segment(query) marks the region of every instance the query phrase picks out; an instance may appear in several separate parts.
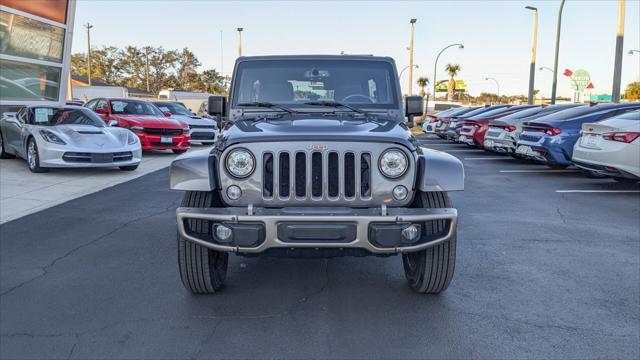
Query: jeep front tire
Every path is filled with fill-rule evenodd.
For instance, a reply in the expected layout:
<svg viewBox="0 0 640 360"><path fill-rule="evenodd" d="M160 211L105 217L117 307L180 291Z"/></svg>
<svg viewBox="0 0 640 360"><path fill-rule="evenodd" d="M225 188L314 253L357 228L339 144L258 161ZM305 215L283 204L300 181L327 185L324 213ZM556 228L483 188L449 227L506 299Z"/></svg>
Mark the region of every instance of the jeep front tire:
<svg viewBox="0 0 640 360"><path fill-rule="evenodd" d="M447 289L453 277L455 267L456 245L456 239L455 235L452 239L421 251L407 253L402 255L403 259L404 270L409 286L415 291L419 293L437 294ZM446 192L422 192L417 194L413 206L415 208L447 208L451 207L450 201ZM433 221L433 227L425 227L426 234L429 235L434 232L439 233L445 231L446 221L443 220Z"/></svg>
<svg viewBox="0 0 640 360"><path fill-rule="evenodd" d="M178 254L179 270L183 285L194 294L208 294L217 292L221 289L226 277L228 262L228 253L224 252L215 251L202 246L183 238L178 233ZM220 201L214 192L206 192L190 191L185 194L181 207L206 208L220 206ZM204 220L191 219L187 221L187 225L192 231L199 232L208 232L208 221Z"/></svg>

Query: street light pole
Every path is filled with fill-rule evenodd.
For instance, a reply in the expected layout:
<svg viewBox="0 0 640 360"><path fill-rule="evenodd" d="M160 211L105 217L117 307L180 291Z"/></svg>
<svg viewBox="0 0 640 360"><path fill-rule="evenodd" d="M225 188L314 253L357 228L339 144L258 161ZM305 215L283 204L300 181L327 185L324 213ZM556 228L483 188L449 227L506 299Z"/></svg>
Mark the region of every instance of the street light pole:
<svg viewBox="0 0 640 360"><path fill-rule="evenodd" d="M242 55L242 34L243 28L239 27L238 29L237 27L238 35L238 57L241 57Z"/></svg>
<svg viewBox="0 0 640 360"><path fill-rule="evenodd" d="M88 85L90 86L92 85L91 74L91 46L90 35L90 31L93 27L90 23L86 23L84 26L87 30L87 42L88 46L87 57L87 67L88 73L87 71Z"/></svg>
<svg viewBox="0 0 640 360"><path fill-rule="evenodd" d="M412 95L413 67L413 54L414 36L415 24L417 20L414 18L410 20L411 28L410 32L409 55L409 68L408 91L408 95L410 96Z"/></svg>
<svg viewBox="0 0 640 360"><path fill-rule="evenodd" d="M150 92L149 76L149 48L147 47L145 47L145 67L146 87L146 91L149 92Z"/></svg>
<svg viewBox="0 0 640 360"><path fill-rule="evenodd" d="M496 83L497 87L497 96L499 99L500 95L500 86L498 80L494 78L490 77L486 77L485 80L492 80Z"/></svg>
<svg viewBox="0 0 640 360"><path fill-rule="evenodd" d="M436 79L437 71L437 66L438 60L441 54L447 49L454 46L458 46L459 49L464 49L464 48L463 44L459 43L461 44L451 44L442 49L437 56L434 65L433 86L433 98L435 102L436 96L436 87L437 83Z"/></svg>
<svg viewBox="0 0 640 360"><path fill-rule="evenodd" d="M623 53L624 32L625 12L625 7L626 3L625 0L618 0L618 21L617 28L616 45L614 65L614 71L612 95L612 102L616 103L620 103L621 81L621 77Z"/></svg>
<svg viewBox="0 0 640 360"><path fill-rule="evenodd" d="M534 7L530 6L526 6L525 8L533 11L533 25L532 40L531 53L529 81L528 100L528 104L531 105L534 103L534 94L535 72L535 67L537 47L538 18L538 9Z"/></svg>
<svg viewBox="0 0 640 360"><path fill-rule="evenodd" d="M557 25L556 41L555 50L555 55L553 73L552 93L551 98L551 104L555 104L556 100L557 82L558 61L560 41L561 28L561 24L563 8L566 0L561 0L558 14Z"/></svg>
<svg viewBox="0 0 640 360"><path fill-rule="evenodd" d="M399 79L401 79L402 76L405 70L406 70L410 67L409 66L405 66L401 71L399 75ZM413 68L418 69L419 67L419 65L413 65Z"/></svg>

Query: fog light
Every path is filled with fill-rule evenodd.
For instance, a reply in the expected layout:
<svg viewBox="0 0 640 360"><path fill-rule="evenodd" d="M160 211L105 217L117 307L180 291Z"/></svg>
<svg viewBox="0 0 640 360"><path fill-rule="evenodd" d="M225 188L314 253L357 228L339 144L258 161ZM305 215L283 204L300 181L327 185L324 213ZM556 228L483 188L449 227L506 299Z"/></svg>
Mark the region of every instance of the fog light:
<svg viewBox="0 0 640 360"><path fill-rule="evenodd" d="M240 198L242 194L242 190L238 186L234 185L232 185L227 188L227 196L232 200L236 200Z"/></svg>
<svg viewBox="0 0 640 360"><path fill-rule="evenodd" d="M402 230L402 236L406 239L410 241L413 241L417 239L420 235L420 229L418 226L414 225L410 225Z"/></svg>
<svg viewBox="0 0 640 360"><path fill-rule="evenodd" d="M401 201L407 198L408 192L407 188L401 185L398 185L393 189L392 194L395 199Z"/></svg>
<svg viewBox="0 0 640 360"><path fill-rule="evenodd" d="M215 233L217 240L221 241L222 242L228 242L231 238L232 234L232 230L228 227L223 225L217 225L215 229Z"/></svg>

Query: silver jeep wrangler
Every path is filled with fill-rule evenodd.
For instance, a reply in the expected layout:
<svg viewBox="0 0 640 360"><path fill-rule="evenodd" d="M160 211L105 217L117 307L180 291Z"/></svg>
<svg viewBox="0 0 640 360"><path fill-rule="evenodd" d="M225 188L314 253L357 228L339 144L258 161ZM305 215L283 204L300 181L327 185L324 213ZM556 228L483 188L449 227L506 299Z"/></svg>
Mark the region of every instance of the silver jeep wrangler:
<svg viewBox="0 0 640 360"><path fill-rule="evenodd" d="M315 56L240 57L235 64L229 98L214 96L208 100L208 113L217 119L222 132L213 150L188 153L176 159L171 166L171 189L187 191L182 204L177 210L179 268L184 286L195 293L213 293L221 289L225 279L229 253L245 256L265 255L278 256L319 257L375 255L379 256L402 255L405 273L410 287L419 293L439 293L447 288L453 276L455 263L457 210L451 207L447 192L464 189L464 170L460 161L445 153L421 147L409 130L414 117L423 114L423 98L410 96L403 101L395 64L391 58L368 56Z"/></svg>

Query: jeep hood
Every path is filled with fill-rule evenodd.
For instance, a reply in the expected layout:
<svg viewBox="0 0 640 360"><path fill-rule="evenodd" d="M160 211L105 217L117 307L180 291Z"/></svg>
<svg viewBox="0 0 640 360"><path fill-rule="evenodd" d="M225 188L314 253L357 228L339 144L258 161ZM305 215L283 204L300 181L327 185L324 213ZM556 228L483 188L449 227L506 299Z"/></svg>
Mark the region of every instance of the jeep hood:
<svg viewBox="0 0 640 360"><path fill-rule="evenodd" d="M239 143L256 142L311 141L378 142L401 144L413 151L417 145L415 139L404 124L389 120L371 120L347 118L286 118L267 120L241 120L235 122L225 129L219 144L224 147Z"/></svg>

